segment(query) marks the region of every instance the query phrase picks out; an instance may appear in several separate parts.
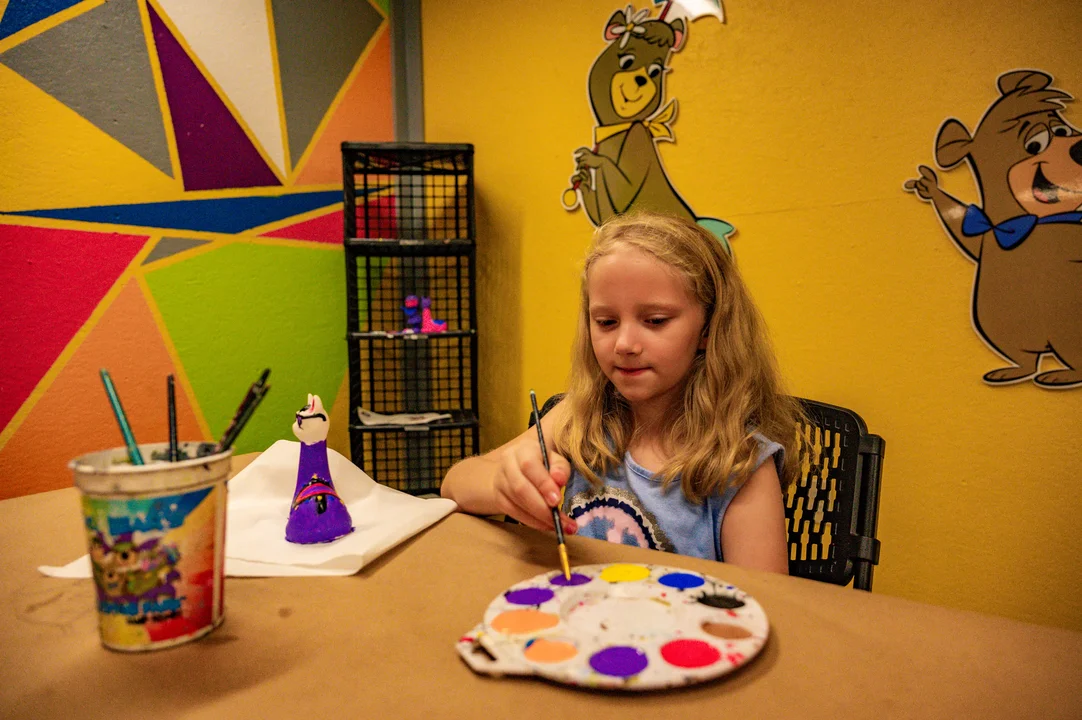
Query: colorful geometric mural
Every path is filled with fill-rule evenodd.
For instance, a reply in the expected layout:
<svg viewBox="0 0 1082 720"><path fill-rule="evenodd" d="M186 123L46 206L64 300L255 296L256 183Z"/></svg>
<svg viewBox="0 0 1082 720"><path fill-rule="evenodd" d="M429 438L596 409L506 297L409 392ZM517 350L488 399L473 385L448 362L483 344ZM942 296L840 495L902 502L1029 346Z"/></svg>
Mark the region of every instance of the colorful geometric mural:
<svg viewBox="0 0 1082 720"><path fill-rule="evenodd" d="M180 438L214 440L223 432L248 385L268 366L273 388L236 445L238 453L264 449L289 433L292 416L310 392L337 399L332 414L347 422L344 270L340 142L393 140L390 50L386 3L375 0L230 0L50 0L11 0L0 4L0 91L9 110L0 115L0 281L5 287L0 343L0 498L70 486L69 460L82 453L123 444L97 374L109 368L139 442L166 440L165 377L176 376Z"/></svg>

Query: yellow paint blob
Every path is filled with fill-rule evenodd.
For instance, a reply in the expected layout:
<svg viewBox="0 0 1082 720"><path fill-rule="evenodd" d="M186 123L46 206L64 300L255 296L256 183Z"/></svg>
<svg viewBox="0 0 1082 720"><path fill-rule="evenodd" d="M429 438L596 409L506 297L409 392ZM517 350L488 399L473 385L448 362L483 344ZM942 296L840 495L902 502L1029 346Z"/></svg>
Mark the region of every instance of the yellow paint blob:
<svg viewBox="0 0 1082 720"><path fill-rule="evenodd" d="M539 639L533 641L524 651L524 657L533 662L550 664L562 662L571 658L577 654L577 647L570 642Z"/></svg>
<svg viewBox="0 0 1082 720"><path fill-rule="evenodd" d="M648 568L642 566L626 564L614 564L601 571L600 578L608 582L630 582L642 580L649 577L650 572Z"/></svg>
<svg viewBox="0 0 1082 720"><path fill-rule="evenodd" d="M518 634L534 632L554 627L559 623L559 617L553 614L531 609L506 611L496 616L491 623L493 630L508 634Z"/></svg>

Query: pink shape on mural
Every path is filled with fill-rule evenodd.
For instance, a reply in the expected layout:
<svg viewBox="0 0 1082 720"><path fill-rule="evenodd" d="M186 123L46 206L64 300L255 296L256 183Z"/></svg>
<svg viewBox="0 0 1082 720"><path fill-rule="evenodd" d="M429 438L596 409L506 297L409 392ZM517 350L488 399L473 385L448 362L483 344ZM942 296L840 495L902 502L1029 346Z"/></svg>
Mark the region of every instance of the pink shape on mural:
<svg viewBox="0 0 1082 720"><path fill-rule="evenodd" d="M302 240L335 244L341 243L343 234L343 211L339 209L332 212L298 223L261 234L268 237Z"/></svg>
<svg viewBox="0 0 1082 720"><path fill-rule="evenodd" d="M0 355L3 359L0 374L0 428L5 427L145 243L148 237L5 225L0 224L0 284L4 289L4 311L0 313Z"/></svg>
<svg viewBox="0 0 1082 720"><path fill-rule="evenodd" d="M185 191L281 185L280 181L257 150L239 123L155 11L152 5L147 4L174 129Z"/></svg>

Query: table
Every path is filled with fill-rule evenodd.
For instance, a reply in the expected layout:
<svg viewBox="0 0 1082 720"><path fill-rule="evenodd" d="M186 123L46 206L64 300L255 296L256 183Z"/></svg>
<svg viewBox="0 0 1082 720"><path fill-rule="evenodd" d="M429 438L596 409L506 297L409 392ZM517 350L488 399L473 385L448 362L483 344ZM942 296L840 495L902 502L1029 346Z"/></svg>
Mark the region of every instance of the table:
<svg viewBox="0 0 1082 720"><path fill-rule="evenodd" d="M34 569L40 564L62 565L85 551L77 491L66 489L0 502L0 634L0 717L381 718L621 718L878 718L1082 718L1082 634L924 604L690 558L575 537L567 538L573 565L625 561L671 565L710 574L736 584L760 601L772 622L771 636L759 657L742 670L707 684L671 691L637 694L591 692L533 679L495 679L473 674L454 651L455 641L478 622L490 601L512 584L554 568L557 558L552 537L526 528L456 513L391 551L352 577L226 579L226 623L201 641L136 656L107 651L99 645L91 581L45 578ZM252 455L234 459L235 469L251 461Z"/></svg>

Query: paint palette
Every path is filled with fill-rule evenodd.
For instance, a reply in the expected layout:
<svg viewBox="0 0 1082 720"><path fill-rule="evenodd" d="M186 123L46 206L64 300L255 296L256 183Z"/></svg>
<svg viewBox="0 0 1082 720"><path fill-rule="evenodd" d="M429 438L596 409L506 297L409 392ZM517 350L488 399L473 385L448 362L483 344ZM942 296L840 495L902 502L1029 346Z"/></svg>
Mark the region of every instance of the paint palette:
<svg viewBox="0 0 1082 720"><path fill-rule="evenodd" d="M546 573L515 585L494 600L485 611L483 622L459 640L455 647L469 666L478 673L493 675L537 675L560 683L602 689L645 690L694 684L724 675L749 662L762 649L769 632L769 623L759 603L738 588L711 577L681 569L656 565L615 564L574 567L570 582L559 572Z"/></svg>

